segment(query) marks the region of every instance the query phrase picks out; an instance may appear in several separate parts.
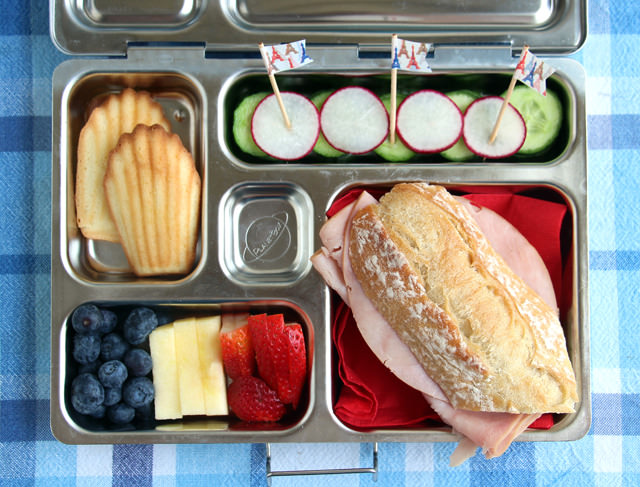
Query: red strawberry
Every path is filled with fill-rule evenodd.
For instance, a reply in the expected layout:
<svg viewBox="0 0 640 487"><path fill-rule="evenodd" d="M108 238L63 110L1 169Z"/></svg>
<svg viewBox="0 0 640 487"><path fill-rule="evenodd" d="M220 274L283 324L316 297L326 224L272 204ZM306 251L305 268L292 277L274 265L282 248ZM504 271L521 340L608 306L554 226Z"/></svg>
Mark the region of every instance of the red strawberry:
<svg viewBox="0 0 640 487"><path fill-rule="evenodd" d="M249 422L266 422L277 421L282 418L286 411L284 404L279 400L275 391L259 378L251 376L242 376L232 382L228 388L227 395L229 406L234 414L241 420Z"/></svg>
<svg viewBox="0 0 640 487"><path fill-rule="evenodd" d="M272 357L271 358L272 338L269 333L269 329L266 314L257 315L249 316L248 321L251 338L254 348L258 372L262 379L275 390L275 376Z"/></svg>
<svg viewBox="0 0 640 487"><path fill-rule="evenodd" d="M291 330L285 326L283 314L275 315L260 315L249 318L250 328L255 350L259 375L267 384L277 392L278 396L283 403L297 405L306 375L306 351L304 345L304 338L300 325L293 326Z"/></svg>
<svg viewBox="0 0 640 487"><path fill-rule="evenodd" d="M237 314L226 314L222 316L222 326L220 336L222 358L226 374L229 378L234 379L241 376L249 375L253 375L255 368L255 353L251 338L247 319L247 315Z"/></svg>
<svg viewBox="0 0 640 487"><path fill-rule="evenodd" d="M296 408L306 379L306 361L307 361L304 337L301 325L297 323L293 323L285 325L285 329L288 334L289 344L288 363L289 361L289 380L292 398L291 403Z"/></svg>

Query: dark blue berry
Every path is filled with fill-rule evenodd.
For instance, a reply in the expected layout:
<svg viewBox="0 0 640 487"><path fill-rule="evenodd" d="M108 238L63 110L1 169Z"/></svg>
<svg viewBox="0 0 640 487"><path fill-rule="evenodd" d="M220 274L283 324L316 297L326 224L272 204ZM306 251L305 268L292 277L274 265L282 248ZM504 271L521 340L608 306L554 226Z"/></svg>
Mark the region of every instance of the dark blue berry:
<svg viewBox="0 0 640 487"><path fill-rule="evenodd" d="M152 402L154 398L154 389L152 381L146 377L135 377L126 381L123 387L123 401L134 408L140 408Z"/></svg>
<svg viewBox="0 0 640 487"><path fill-rule="evenodd" d="M77 308L73 313L71 319L73 329L78 333L84 334L93 333L98 333L98 331L102 325L103 317L102 312L96 305L90 304L83 304Z"/></svg>
<svg viewBox="0 0 640 487"><path fill-rule="evenodd" d="M154 404L155 403L151 402L143 406L136 408L136 418L143 421L153 420L155 416L154 409Z"/></svg>
<svg viewBox="0 0 640 487"><path fill-rule="evenodd" d="M102 320L102 324L99 329L98 332L103 335L111 332L116 328L118 320L116 313L108 309L101 309L103 319Z"/></svg>
<svg viewBox="0 0 640 487"><path fill-rule="evenodd" d="M100 356L103 361L116 360L122 360L129 347L129 346L122 336L117 333L111 332L102 337L102 340L100 352Z"/></svg>
<svg viewBox="0 0 640 487"><path fill-rule="evenodd" d="M105 417L106 413L106 406L103 404L99 406L98 407L93 413L89 414L89 416L90 416L97 419L101 419Z"/></svg>
<svg viewBox="0 0 640 487"><path fill-rule="evenodd" d="M72 355L78 364L88 364L97 360L100 354L100 345L101 341L99 335L94 335L76 334L73 339L73 348Z"/></svg>
<svg viewBox="0 0 640 487"><path fill-rule="evenodd" d="M98 413L104 401L104 388L97 378L92 374L86 373L78 376L73 380L71 390L71 402L75 410L82 414L86 414L90 415Z"/></svg>
<svg viewBox="0 0 640 487"><path fill-rule="evenodd" d="M133 345L137 345L143 343L151 332L156 328L158 324L157 317L154 311L145 307L139 307L134 309L133 309L126 319L123 326L123 334L126 341Z"/></svg>
<svg viewBox="0 0 640 487"><path fill-rule="evenodd" d="M98 377L104 387L115 388L120 388L127 378L128 376L128 372L126 366L120 360L111 360L106 362L99 368Z"/></svg>
<svg viewBox="0 0 640 487"><path fill-rule="evenodd" d="M130 376L145 376L151 372L152 368L152 358L148 352L139 348L131 348L125 355L123 361L129 371Z"/></svg>
<svg viewBox="0 0 640 487"><path fill-rule="evenodd" d="M104 405L107 406L112 406L120 402L122 398L122 391L120 387L105 387L104 394L105 392Z"/></svg>
<svg viewBox="0 0 640 487"><path fill-rule="evenodd" d="M95 375L97 375L98 370L101 365L102 365L102 361L98 359L91 362L84 364L80 364L78 367L77 373L78 375L84 373L91 373Z"/></svg>
<svg viewBox="0 0 640 487"><path fill-rule="evenodd" d="M107 416L110 421L116 424L122 425L130 422L134 419L135 415L135 409L128 405L121 402L107 408Z"/></svg>
<svg viewBox="0 0 640 487"><path fill-rule="evenodd" d="M171 314L165 309L161 308L155 311L157 319L157 326L160 326L171 323L175 321Z"/></svg>

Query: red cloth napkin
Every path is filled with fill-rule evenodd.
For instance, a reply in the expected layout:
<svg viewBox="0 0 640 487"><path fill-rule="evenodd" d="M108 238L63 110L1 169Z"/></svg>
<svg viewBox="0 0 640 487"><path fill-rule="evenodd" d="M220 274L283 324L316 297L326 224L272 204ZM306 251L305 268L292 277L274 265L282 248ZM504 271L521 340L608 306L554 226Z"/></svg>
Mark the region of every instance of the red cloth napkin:
<svg viewBox="0 0 640 487"><path fill-rule="evenodd" d="M376 358L364 341L348 307L336 295L333 308L332 339L336 351L338 376L337 399L334 405L334 412L339 419L349 426L360 429L409 427L431 421L440 422L439 417L435 414L421 394L398 379ZM494 187L491 192L467 194L466 197L476 204L496 211L518 229L538 251L547 266L562 309L563 270L561 246L561 227L567 210L566 205L512 193L507 190L498 193ZM329 217L357 198L361 190L354 190L335 202L327 213ZM548 430L553 424L553 416L547 413L536 421L530 427ZM386 191L369 191L377 198Z"/></svg>

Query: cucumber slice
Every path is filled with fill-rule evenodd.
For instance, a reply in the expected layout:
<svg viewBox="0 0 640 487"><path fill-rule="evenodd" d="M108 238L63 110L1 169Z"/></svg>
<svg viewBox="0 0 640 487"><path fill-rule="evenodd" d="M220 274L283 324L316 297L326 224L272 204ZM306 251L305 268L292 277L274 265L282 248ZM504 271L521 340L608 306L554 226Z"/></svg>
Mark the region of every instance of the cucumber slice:
<svg viewBox="0 0 640 487"><path fill-rule="evenodd" d="M477 156L469 150L462 136L460 139L450 148L439 153L446 159L456 162L464 162L472 159ZM469 90L458 90L446 93L456 104L463 114L472 102L481 97L481 94L477 92Z"/></svg>
<svg viewBox="0 0 640 487"><path fill-rule="evenodd" d="M266 92L261 92L245 97L234 111L233 128L233 134L235 142L242 151L248 154L259 157L268 157L266 153L261 150L254 141L251 131L251 122L256 106L270 93Z"/></svg>
<svg viewBox="0 0 640 487"><path fill-rule="evenodd" d="M375 149L375 153L384 159L391 162L403 162L412 158L415 154L415 152L408 148L396 134L395 143L391 146L388 136L383 143ZM390 105L391 97L388 93L381 96L380 98L388 112L390 113ZM396 107L403 101L404 96L397 94Z"/></svg>
<svg viewBox="0 0 640 487"><path fill-rule="evenodd" d="M554 92L547 90L545 97L535 90L525 85L519 85L514 88L510 102L521 114L525 121L527 129L527 135L524 143L518 154L537 154L548 148L556 138L560 130L563 120L562 105L560 99ZM505 91L501 97L507 96Z"/></svg>
<svg viewBox="0 0 640 487"><path fill-rule="evenodd" d="M324 157L331 158L336 158L345 154L345 153L331 146L326 140L326 139L321 132L313 149L314 152ZM327 91L323 91L316 94L311 98L312 103L320 110L324 102L334 91L329 90Z"/></svg>

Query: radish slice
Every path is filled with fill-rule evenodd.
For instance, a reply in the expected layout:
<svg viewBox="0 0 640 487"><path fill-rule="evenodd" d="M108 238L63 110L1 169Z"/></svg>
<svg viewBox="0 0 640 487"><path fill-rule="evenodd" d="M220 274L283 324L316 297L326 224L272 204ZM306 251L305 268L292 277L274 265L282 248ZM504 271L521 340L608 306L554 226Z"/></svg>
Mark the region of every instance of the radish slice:
<svg viewBox="0 0 640 487"><path fill-rule="evenodd" d="M503 158L515 154L522 146L526 137L526 125L521 115L512 105L508 104L501 122L497 135L493 143L489 142L495 123L504 101L502 97L494 96L480 98L470 104L465 113L464 120L463 137L466 144L471 151L480 156L487 158Z"/></svg>
<svg viewBox="0 0 640 487"><path fill-rule="evenodd" d="M368 89L356 86L339 89L329 96L322 106L320 115L321 129L323 134L331 146L341 151L353 154L362 154L372 151L384 141L389 131L389 116L380 98Z"/></svg>
<svg viewBox="0 0 640 487"><path fill-rule="evenodd" d="M317 108L309 99L296 93L288 92L282 92L281 97L288 117L291 123L291 129L287 128L275 94L268 95L259 103L254 112L251 122L251 130L254 141L262 151L275 158L283 160L294 160L302 158L311 152L318 138L320 132L319 115Z"/></svg>
<svg viewBox="0 0 640 487"><path fill-rule="evenodd" d="M454 145L460 137L463 125L462 113L455 103L446 95L434 90L421 90L407 97L398 108L397 119L397 127L398 135L409 148L416 152L425 153L433 153L443 151Z"/></svg>

